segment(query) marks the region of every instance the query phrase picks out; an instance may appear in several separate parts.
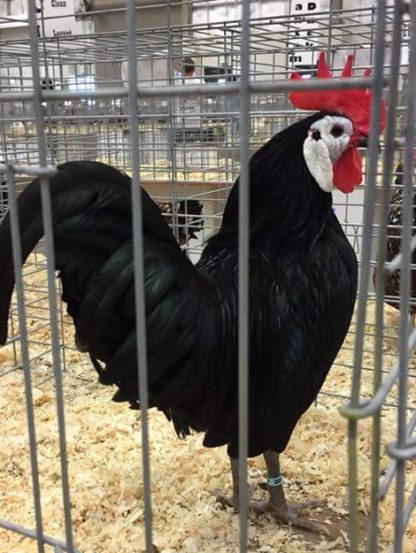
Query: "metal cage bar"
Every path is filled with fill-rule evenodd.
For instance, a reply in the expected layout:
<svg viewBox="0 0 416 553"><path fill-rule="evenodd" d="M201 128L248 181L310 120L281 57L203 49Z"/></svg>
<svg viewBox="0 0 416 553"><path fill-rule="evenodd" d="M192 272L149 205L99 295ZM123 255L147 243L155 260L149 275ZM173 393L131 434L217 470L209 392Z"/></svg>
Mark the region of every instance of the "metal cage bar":
<svg viewBox="0 0 416 553"><path fill-rule="evenodd" d="M375 56L374 63L373 99L370 124L368 178L365 192L363 240L361 262L361 268L359 284L359 293L354 361L351 392L351 403L353 407L357 406L359 401L361 368L362 364L364 330L366 315L365 295L369 285L369 275L371 248L371 231L374 215L376 172L378 153L378 142L380 119L380 111L382 96L382 83L384 52L385 18L386 1L380 0L377 3L377 15ZM358 489L357 444L357 420L349 418L348 427L349 490L350 528L349 536L350 542L350 549L352 553L358 553L359 537L358 499L357 493Z"/></svg>
<svg viewBox="0 0 416 553"><path fill-rule="evenodd" d="M373 392L376 393L381 384L383 363L383 340L384 306L383 300L384 294L384 276L383 268L385 261L385 237L387 233L387 229L389 206L389 194L390 174L392 173L394 152L393 143L396 128L395 119L398 96L398 84L400 61L400 45L401 13L397 1L393 25L393 41L391 61L392 66L390 75L389 92L386 127L386 142L383 167L381 208L378 248L377 269L375 287L377 300L376 305L376 319ZM378 506L379 496L378 492L380 467L381 430L381 413L380 411L373 417L373 427L371 493L371 520L369 553L376 553L378 549L378 517L379 511Z"/></svg>
<svg viewBox="0 0 416 553"><path fill-rule="evenodd" d="M13 250L13 263L15 273L20 335L22 363L24 374L24 378L30 449L32 477L33 497L35 510L37 547L39 553L44 553L44 539L41 502L41 493L39 479L39 471L35 425L30 364L30 360L28 344L24 290L23 280L21 267L22 263L22 256L20 240L19 219L17 209L14 175L12 168L10 167L7 174L8 178L8 189L10 205L10 215Z"/></svg>
<svg viewBox="0 0 416 553"><path fill-rule="evenodd" d="M151 480L150 469L149 436L147 414L149 403L148 395L146 327L144 281L143 248L143 233L141 199L140 178L140 162L136 154L139 150L138 117L138 103L136 86L137 78L134 10L135 4L133 0L126 0L126 18L129 64L129 112L131 127L130 146L131 150L132 168L131 190L132 198L133 239L134 269L135 276L134 280L137 352L139 396L140 402L142 446L142 469L145 505L145 527L146 553L153 553L152 534Z"/></svg>
<svg viewBox="0 0 416 553"><path fill-rule="evenodd" d="M46 245L48 293L50 311L49 311L51 334L53 368L56 391L56 401L62 485L62 492L64 511L66 542L69 553L74 553L69 485L65 421L62 387L62 380L60 354L58 318L57 319L58 307L56 291L54 242L50 193L49 188L49 180L40 176L41 182L42 214ZM28 0L29 26L29 34L31 49L33 53L32 58L33 84L33 100L39 152L39 160L42 168L47 166L47 153L46 140L43 127L43 120L41 106L41 87L38 32L36 22L36 9L34 0Z"/></svg>
<svg viewBox="0 0 416 553"><path fill-rule="evenodd" d="M250 111L249 73L250 63L250 0L243 0L242 7L242 36L240 58L241 71L240 94L240 115L241 119L240 132L240 166L239 189L239 217L238 240L238 311L239 318L238 327L238 377L239 381L238 390L239 440L239 502L240 524L240 553L247 553L247 546L248 530L247 525L248 503L247 464L249 427L248 398L249 366L249 247L249 188L250 184L249 157Z"/></svg>
<svg viewBox="0 0 416 553"><path fill-rule="evenodd" d="M403 549L403 536L405 528L404 504L405 486L405 472L407 455L403 458L400 453L405 453L409 446L407 435L407 405L408 379L407 375L409 362L407 350L407 338L409 330L409 308L411 288L410 276L412 227L413 211L413 149L415 141L415 112L416 106L414 98L416 87L416 5L414 1L411 9L412 19L410 41L410 56L409 77L406 102L407 106L407 117L405 135L407 146L405 153L405 172L404 179L403 212L401 242L403 261L400 273L400 328L399 351L398 398L399 402L397 415L398 419L397 434L397 440L394 450L390 447L387 452L396 459L396 496L394 553L401 553ZM416 455L416 450L413 446L413 456Z"/></svg>

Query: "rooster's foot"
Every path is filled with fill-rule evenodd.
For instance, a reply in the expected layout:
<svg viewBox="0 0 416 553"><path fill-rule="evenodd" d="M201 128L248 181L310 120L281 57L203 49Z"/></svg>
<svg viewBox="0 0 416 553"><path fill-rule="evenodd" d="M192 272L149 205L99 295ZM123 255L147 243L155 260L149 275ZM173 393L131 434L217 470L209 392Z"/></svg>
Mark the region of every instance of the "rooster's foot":
<svg viewBox="0 0 416 553"><path fill-rule="evenodd" d="M320 501L312 501L296 504L275 504L270 497L270 499L266 501L249 501L249 508L259 513L270 513L277 521L299 529L315 533L322 533L328 535L330 535L329 529L322 525L299 516L300 513L309 509L324 505L324 502Z"/></svg>
<svg viewBox="0 0 416 553"><path fill-rule="evenodd" d="M238 509L238 497L236 497L232 495L228 495L224 494L221 490L216 489L211 492L216 499L216 500L221 506L226 507L231 507L235 509Z"/></svg>

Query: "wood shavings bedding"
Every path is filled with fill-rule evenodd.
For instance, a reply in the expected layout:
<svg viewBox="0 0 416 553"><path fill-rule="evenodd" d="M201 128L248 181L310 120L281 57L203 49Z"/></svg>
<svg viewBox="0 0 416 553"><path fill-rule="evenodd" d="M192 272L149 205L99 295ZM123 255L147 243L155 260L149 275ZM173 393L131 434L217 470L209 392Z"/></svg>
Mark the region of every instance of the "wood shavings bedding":
<svg viewBox="0 0 416 553"><path fill-rule="evenodd" d="M141 477L141 444L139 415L125 406L111 402L112 390L98 385L93 369L86 357L72 350L67 350L64 389L71 500L75 541L81 553L142 553L144 545L143 520L143 489ZM154 542L161 553L235 553L238 549L238 518L232 509L224 509L216 503L211 493L214 488L230 489L230 471L225 449L207 449L202 446L202 436L196 435L183 442L177 439L171 426L162 414L152 411L149 415L150 425L154 530ZM347 424L337 410L344 401L338 397L321 395L317 404L302 418L282 459L288 498L296 502L322 498L328 505L319 511L309 511L306 515L330 526L335 531L331 539L301 534L279 525L269 516L250 515L249 551L260 553L344 552L348 550L346 533L347 499ZM30 528L34 527L31 479L22 371L16 370L0 377L0 410L2 421L0 429L0 517ZM54 380L44 380L52 374L50 355L47 353L33 363L32 370L44 526L45 534L64 539L64 532ZM369 504L371 437L371 420L359 422L359 474L362 523L365 527ZM325 385L324 392L348 397L351 371L344 366L352 362L353 335L349 334ZM380 507L380 551L386 551L393 534L394 495L392 490ZM31 553L36 551L36 542L0 529L0 553ZM385 343L386 351L395 353L398 318L395 310L386 307L389 337ZM394 438L396 413L394 408L383 410L383 445ZM262 458L249 460L249 483L254 486L264 481L265 468ZM15 366L12 345L0 350L0 370L2 375ZM406 533L405 553L413 553L416 540L416 521L413 515ZM366 328L365 349L371 350L373 343L374 306L369 302L369 317ZM408 462L408 493L416 480L416 461ZM363 371L363 394L371 393L372 372ZM39 287L44 286L44 273L34 273L29 279ZM66 343L72 345L72 328L68 324L64 329ZM409 385L409 399L414 407L415 385L413 377ZM47 340L49 331L42 329L34 333L40 341ZM388 466L389 461L383 452L382 470ZM371 365L371 355L366 353L365 363ZM33 345L31 351L33 356L39 346ZM263 492L256 490L254 495L259 498Z"/></svg>

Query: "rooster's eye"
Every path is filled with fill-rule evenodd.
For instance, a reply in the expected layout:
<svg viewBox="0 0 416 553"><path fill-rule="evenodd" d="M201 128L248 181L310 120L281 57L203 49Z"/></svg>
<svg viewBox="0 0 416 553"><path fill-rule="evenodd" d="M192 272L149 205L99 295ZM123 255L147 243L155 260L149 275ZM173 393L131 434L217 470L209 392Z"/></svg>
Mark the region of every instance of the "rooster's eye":
<svg viewBox="0 0 416 553"><path fill-rule="evenodd" d="M338 137L342 135L344 131L343 127L342 127L338 125L334 125L331 131L330 131L332 136L337 137Z"/></svg>

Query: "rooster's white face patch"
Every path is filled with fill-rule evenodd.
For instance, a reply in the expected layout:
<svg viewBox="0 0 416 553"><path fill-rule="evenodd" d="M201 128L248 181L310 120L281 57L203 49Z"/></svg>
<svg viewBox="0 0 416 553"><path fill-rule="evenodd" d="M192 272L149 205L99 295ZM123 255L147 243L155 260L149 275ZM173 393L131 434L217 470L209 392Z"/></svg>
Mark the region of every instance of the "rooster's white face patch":
<svg viewBox="0 0 416 553"><path fill-rule="evenodd" d="M326 192L330 192L334 189L333 178L333 165L347 148L353 133L353 127L350 120L341 116L333 116L327 115L312 124L308 131L308 135L303 144L303 155L308 169L321 189Z"/></svg>

